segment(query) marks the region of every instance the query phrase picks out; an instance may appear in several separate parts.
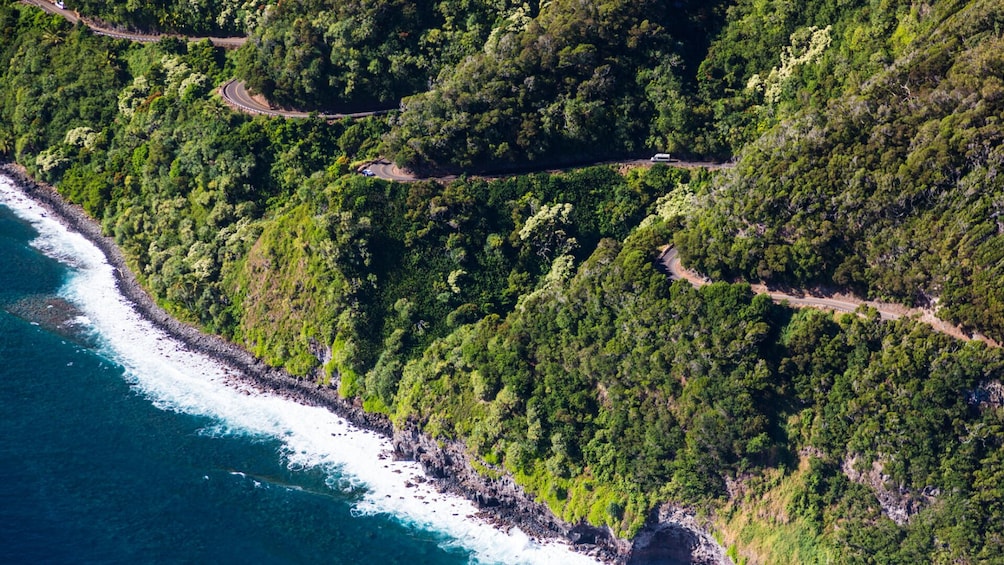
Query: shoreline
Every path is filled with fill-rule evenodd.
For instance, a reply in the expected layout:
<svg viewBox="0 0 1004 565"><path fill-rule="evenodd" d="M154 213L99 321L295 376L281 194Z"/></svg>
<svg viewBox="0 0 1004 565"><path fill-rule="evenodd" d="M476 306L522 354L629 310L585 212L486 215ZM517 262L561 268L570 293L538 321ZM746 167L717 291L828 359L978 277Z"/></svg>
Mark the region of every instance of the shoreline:
<svg viewBox="0 0 1004 565"><path fill-rule="evenodd" d="M535 501L505 473L499 479L489 479L476 472L462 443L456 441L440 442L415 429L395 430L387 417L365 412L360 406L340 397L335 389L291 377L282 370L270 367L237 345L177 320L155 303L128 267L124 256L112 238L103 234L100 225L79 207L68 202L52 187L29 176L22 166L12 163L0 164L0 172L15 181L27 195L45 208L67 227L81 234L100 250L114 270L116 286L139 314L193 352L199 353L232 370L236 382L304 405L322 407L360 429L376 433L391 441L394 458L418 462L439 491L449 493L471 501L478 509L479 519L504 532L516 527L536 541L566 543L569 549L607 563L644 563L671 559L675 562L728 563L724 549L688 514L667 504L658 508L645 528L632 541L615 538L607 528L599 528L586 524L568 524L557 517L544 505Z"/></svg>
<svg viewBox="0 0 1004 565"><path fill-rule="evenodd" d="M233 378L241 383L305 405L322 407L343 418L359 429L376 433L392 441L395 457L419 462L428 476L435 479L438 489L474 502L479 509L479 518L504 531L516 526L537 541L569 541L562 523L545 507L531 500L510 480L489 481L478 476L471 468L469 473L457 474L458 467L467 461L462 449L455 445L439 447L436 442L413 430L395 432L389 420L382 416L365 412L362 408L339 396L336 389L293 378L280 369L271 367L238 346L177 320L156 304L139 283L114 240L103 234L99 225L80 208L64 200L54 188L32 178L19 164L0 164L0 172L12 178L28 196L42 205L64 225L81 234L99 248L113 268L119 290L141 315L192 351L203 354L233 371ZM615 562L615 555L600 556L585 552L608 562ZM498 484L472 484L479 477L482 483L502 483Z"/></svg>

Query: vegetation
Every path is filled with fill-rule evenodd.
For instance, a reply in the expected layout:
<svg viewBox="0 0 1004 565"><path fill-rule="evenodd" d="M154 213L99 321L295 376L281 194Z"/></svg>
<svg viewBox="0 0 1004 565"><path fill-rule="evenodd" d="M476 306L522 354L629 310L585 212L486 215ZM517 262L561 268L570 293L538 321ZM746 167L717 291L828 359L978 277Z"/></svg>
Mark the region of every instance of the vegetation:
<svg viewBox="0 0 1004 565"><path fill-rule="evenodd" d="M659 101L669 89L684 89L682 73L692 77L712 31L724 14L723 2L630 2L623 0L584 3L561 0L531 4L516 2L485 3L445 2L433 5L402 0L353 3L337 0L284 3L268 13L264 25L258 26L243 51L237 73L252 87L283 106L329 109L347 105L396 103L403 96L402 113L387 140L387 149L399 163L414 168L464 169L509 166L537 160L559 160L572 153L578 161L643 151L654 111L665 113Z"/></svg>
<svg viewBox="0 0 1004 565"><path fill-rule="evenodd" d="M740 166L712 194L704 211L676 240L686 261L715 278L739 276L801 285L832 282L856 288L870 296L921 305L938 304L941 317L999 339L1004 339L1003 240L997 216L1004 188L996 172L1001 164L1002 131L997 121L1004 108L1001 80L1004 58L1001 30L1004 10L998 2L976 1L961 6L945 3L907 13L892 33L884 36L883 67L870 75L864 63L858 79L826 104L801 108L748 147Z"/></svg>
<svg viewBox="0 0 1004 565"><path fill-rule="evenodd" d="M414 167L492 167L543 160L577 159L582 160L645 152L650 123L659 104L652 99L666 94L662 90L682 87L680 73L693 73L693 55L708 38L703 29L714 24L718 3L609 0L605 2L554 1L542 4L538 12L519 7L506 16L507 24L494 28L483 50L438 75L432 90L404 100L401 116L387 142L398 162Z"/></svg>
<svg viewBox="0 0 1004 565"><path fill-rule="evenodd" d="M752 489L748 497L732 500L734 513L757 508L764 493L783 486L776 496L789 497L773 519L797 525L792 536L807 538L810 545L787 558L802 561L808 553L833 552L843 560L928 561L935 556L994 555L1001 535L992 510L962 517L957 508L1000 497L974 485L994 464L1001 438L984 444L986 426L996 429L1004 415L999 405L980 404L975 393L988 375L1000 376L1004 354L979 343L961 347L917 322L882 324L875 317L838 317L811 310L795 312L773 305L765 295L753 296L747 286L718 283L696 290L682 281L672 285L652 267L653 246L666 235L648 227L629 237L622 246L608 239L574 272L558 260L542 286L524 298L507 318L487 318L440 341L404 369L395 419L419 424L432 434L463 438L486 460L506 467L570 520L593 519L630 535L642 524L652 503L665 498L699 506L720 504L735 489ZM796 471L800 464L810 467L773 486L764 480ZM952 537L944 548L933 543Z"/></svg>
<svg viewBox="0 0 1004 565"><path fill-rule="evenodd" d="M680 154L727 158L799 108L817 107L884 67L915 31L909 27L918 15L908 1L816 0L798 6L776 2L673 2L609 0L585 3L562 0L537 3L441 3L433 6L378 0L363 4L316 0L285 4L269 13L253 34L237 72L255 89L283 105L325 109L347 104L401 102L402 111L386 140L386 150L400 164L419 170L489 170L542 162L584 161L665 150Z"/></svg>
<svg viewBox="0 0 1004 565"><path fill-rule="evenodd" d="M303 2L280 3L269 11L263 25L257 27L239 60L238 72L251 88L278 104L298 108L330 110L371 109L375 107L395 107L399 97L425 89L429 62L421 47L422 35L418 32L427 27L433 17L431 4L406 0L354 2L311 0Z"/></svg>
<svg viewBox="0 0 1004 565"><path fill-rule="evenodd" d="M802 9L774 1L652 3L444 4L301 2L274 6L245 49L229 57L209 44L166 40L145 47L102 37L10 0L0 6L0 151L83 206L118 241L141 280L170 312L245 346L272 365L338 389L403 426L466 442L485 474L507 472L565 519L606 525L625 537L637 532L657 503L667 499L714 517L734 556L756 562L919 562L994 561L1004 550L1004 406L1002 349L952 340L913 320L882 323L873 311L843 316L776 305L744 284L717 283L699 289L669 280L654 267L658 248L673 240L686 260L715 278L838 284L905 301L939 301L944 315L995 336L1002 335L997 215L1002 9L989 0L937 4L817 0ZM501 178L394 184L353 173L387 148L404 163L434 168L497 166L640 151L646 146L741 158L736 168L717 175L657 165L624 171L605 166ZM230 111L211 90L237 68L261 77L258 87L284 103L324 107L409 96L396 118L335 121L254 118ZM151 3L144 11L182 14L169 4ZM122 18L140 18L140 11L126 3Z"/></svg>
<svg viewBox="0 0 1004 565"><path fill-rule="evenodd" d="M110 2L106 0L64 0L65 7L107 24L127 29L158 32L176 32L197 35L242 35L257 25L266 6L273 4L270 0L261 1L239 0L149 0L142 2Z"/></svg>

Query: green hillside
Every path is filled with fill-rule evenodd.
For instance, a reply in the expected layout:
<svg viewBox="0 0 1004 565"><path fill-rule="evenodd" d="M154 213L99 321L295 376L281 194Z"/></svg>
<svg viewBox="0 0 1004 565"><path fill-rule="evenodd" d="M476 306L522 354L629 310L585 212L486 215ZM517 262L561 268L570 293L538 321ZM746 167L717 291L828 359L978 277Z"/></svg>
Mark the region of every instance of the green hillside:
<svg viewBox="0 0 1004 565"><path fill-rule="evenodd" d="M587 521L627 538L637 533L660 502L669 501L698 513L740 560L763 563L994 562L1004 553L1004 352L983 342L954 340L915 320L882 322L874 310L844 315L789 308L752 293L748 281L838 288L888 300L939 307L939 316L999 339L1004 338L999 223L1004 9L992 0L928 3L887 1L583 2L514 3L288 2L256 12L250 41L235 53L173 39L146 46L100 37L32 7L7 0L0 4L0 152L84 207L120 245L141 281L170 313L244 346L273 366L339 391L402 426L466 443L484 474L506 473L568 521ZM423 170L472 171L647 155L655 150L737 161L727 170L609 165L505 177L390 183L355 172L380 155ZM278 103L315 109L404 102L390 116L338 121L252 117L228 109L213 88L237 73ZM194 13L166 3L116 8L123 23L212 28L229 7L206 2ZM671 280L655 265L661 247L674 242L687 265L720 282L699 288ZM100 16L112 3L77 4Z"/></svg>
<svg viewBox="0 0 1004 565"><path fill-rule="evenodd" d="M711 192L701 213L676 240L684 256L698 268L716 278L737 276L803 285L816 283L846 285L874 297L921 305L937 305L942 317L1000 340L1004 335L1004 241L998 216L1004 186L996 173L1001 165L1004 53L1001 37L1004 9L997 1L976 1L965 3L939 3L927 9L913 8L889 37L890 56L878 70L862 75L826 103L798 109L743 150L740 166Z"/></svg>
<svg viewBox="0 0 1004 565"><path fill-rule="evenodd" d="M64 0L63 4L68 9L107 24L123 29L152 32L173 32L197 35L244 35L260 22L265 7L276 3L272 1L228 0L154 0L118 2L103 0Z"/></svg>

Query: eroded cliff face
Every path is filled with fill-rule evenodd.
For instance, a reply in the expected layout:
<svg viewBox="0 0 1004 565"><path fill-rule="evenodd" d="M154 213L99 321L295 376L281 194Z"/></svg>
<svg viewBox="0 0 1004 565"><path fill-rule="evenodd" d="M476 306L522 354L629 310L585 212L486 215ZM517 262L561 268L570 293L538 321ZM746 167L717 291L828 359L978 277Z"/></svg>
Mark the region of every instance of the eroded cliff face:
<svg viewBox="0 0 1004 565"><path fill-rule="evenodd" d="M630 564L691 564L712 565L732 563L724 550L700 525L694 515L683 509L666 502L658 508L649 525L634 539L626 562Z"/></svg>
<svg viewBox="0 0 1004 565"><path fill-rule="evenodd" d="M870 466L864 465L860 462L860 456L849 454L842 463L841 469L849 480L869 487L875 494L883 513L898 525L902 526L908 523L912 517L934 502L936 498L940 493L940 489L934 486L929 486L922 489L910 489L901 484L895 484L890 476L883 471L885 460L874 460Z"/></svg>
<svg viewBox="0 0 1004 565"><path fill-rule="evenodd" d="M533 537L540 539L565 539L580 551L608 563L653 564L720 564L731 563L724 550L700 525L694 516L683 509L667 503L654 511L647 526L632 540L617 539L610 530L583 523L572 525L559 519L544 505L534 500L506 474L490 478L476 472L462 443L449 441L443 442L434 440L414 429L394 431L393 440L395 457L418 461L429 476L439 481L443 488L460 494L475 502L482 511L481 516L503 528L517 526Z"/></svg>
<svg viewBox="0 0 1004 565"><path fill-rule="evenodd" d="M477 473L471 463L471 458L463 444L455 441L436 441L413 428L404 430L395 430L393 437L394 454L396 458L419 461L428 476L438 481L442 489L458 493L473 501L482 510L481 517L502 528L519 527L532 537L539 539L557 538L568 539L588 552L611 562L616 558L617 552L605 550L604 538L581 527L576 529L558 519L546 506L533 500L507 475L503 474L494 479Z"/></svg>

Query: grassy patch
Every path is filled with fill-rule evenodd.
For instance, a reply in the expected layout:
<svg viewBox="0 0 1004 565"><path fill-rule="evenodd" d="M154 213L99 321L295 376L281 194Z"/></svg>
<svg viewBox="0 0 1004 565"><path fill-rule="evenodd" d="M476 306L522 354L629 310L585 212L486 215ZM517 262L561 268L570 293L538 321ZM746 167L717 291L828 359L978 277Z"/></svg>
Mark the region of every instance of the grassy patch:
<svg viewBox="0 0 1004 565"><path fill-rule="evenodd" d="M715 525L722 536L721 543L728 547L729 556L736 562L754 564L836 563L836 553L826 546L817 532L815 526L806 519L792 515L788 510L793 498L802 488L808 469L808 459L804 458L796 472L785 476L782 470L769 470L760 478L752 481L743 499L731 503L720 513Z"/></svg>

